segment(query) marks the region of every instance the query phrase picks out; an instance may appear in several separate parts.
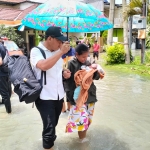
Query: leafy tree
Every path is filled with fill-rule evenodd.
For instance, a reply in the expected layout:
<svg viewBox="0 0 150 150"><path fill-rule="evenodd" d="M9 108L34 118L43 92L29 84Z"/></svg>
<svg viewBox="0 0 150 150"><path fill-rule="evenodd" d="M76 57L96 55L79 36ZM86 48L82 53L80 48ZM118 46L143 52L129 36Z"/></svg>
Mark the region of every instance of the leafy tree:
<svg viewBox="0 0 150 150"><path fill-rule="evenodd" d="M18 46L22 45L22 44L24 41L24 39L20 37L22 36L20 35L15 31L18 30L13 27L7 27L4 25L0 25L0 36L2 37L6 37L10 40L14 41Z"/></svg>

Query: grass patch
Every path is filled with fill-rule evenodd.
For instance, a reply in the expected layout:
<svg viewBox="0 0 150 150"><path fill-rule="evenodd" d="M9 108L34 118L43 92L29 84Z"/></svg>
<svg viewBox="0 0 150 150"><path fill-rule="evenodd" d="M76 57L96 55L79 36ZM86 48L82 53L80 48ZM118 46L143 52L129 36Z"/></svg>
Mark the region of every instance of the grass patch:
<svg viewBox="0 0 150 150"><path fill-rule="evenodd" d="M149 77L150 79L150 66L140 65L136 65L128 64L130 65L124 64L120 64L116 65L104 65L104 68L110 69L114 70L128 73L137 74L143 76Z"/></svg>
<svg viewBox="0 0 150 150"><path fill-rule="evenodd" d="M110 65L106 65L106 63L104 60L103 63L101 65L105 68L111 70L116 70L118 72L123 72L131 74L138 74L138 75L150 78L150 52L146 52L145 57L145 64L141 64L141 60L140 56L136 56L134 59L134 61L130 64L118 64ZM105 53L104 56L101 57L104 58L106 57L106 55Z"/></svg>

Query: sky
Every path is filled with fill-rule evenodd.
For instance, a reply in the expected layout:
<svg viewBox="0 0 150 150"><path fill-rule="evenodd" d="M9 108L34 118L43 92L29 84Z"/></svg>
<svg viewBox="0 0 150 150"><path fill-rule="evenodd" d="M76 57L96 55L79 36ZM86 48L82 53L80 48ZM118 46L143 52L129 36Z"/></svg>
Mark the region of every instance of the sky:
<svg viewBox="0 0 150 150"><path fill-rule="evenodd" d="M122 4L122 0L115 0L116 2L116 4ZM41 2L41 0L40 0L32 0L30 1ZM48 0L42 0L44 2ZM108 0L109 2L111 1L109 0Z"/></svg>
<svg viewBox="0 0 150 150"><path fill-rule="evenodd" d="M115 0L116 2L116 4L122 4L122 0ZM127 0L127 4L129 1L130 0ZM111 1L109 0L108 0L109 2Z"/></svg>
<svg viewBox="0 0 150 150"><path fill-rule="evenodd" d="M115 0L116 2L116 4L122 4L122 0ZM41 2L41 0L40 0L32 0L30 1ZM42 0L44 2L48 0ZM111 1L109 0L108 0L109 2Z"/></svg>
<svg viewBox="0 0 150 150"><path fill-rule="evenodd" d="M116 4L122 4L122 0L115 0L116 2ZM109 2L111 1L109 0L108 0Z"/></svg>

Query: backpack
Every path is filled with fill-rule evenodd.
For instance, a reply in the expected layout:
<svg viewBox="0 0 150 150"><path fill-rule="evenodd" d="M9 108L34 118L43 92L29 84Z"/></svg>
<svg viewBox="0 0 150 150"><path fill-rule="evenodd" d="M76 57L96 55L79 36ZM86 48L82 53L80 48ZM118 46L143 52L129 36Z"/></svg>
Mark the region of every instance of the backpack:
<svg viewBox="0 0 150 150"><path fill-rule="evenodd" d="M10 79L12 83L14 86L14 91L19 97L20 102L25 101L26 104L34 102L37 100L41 92L43 83L43 77L44 75L45 85L46 83L46 71L41 71L41 79L39 80L37 80L32 69L30 62L26 56L17 55L13 55L8 57L8 66L10 74ZM37 47L41 52L44 58L46 59L46 56L44 52L41 48Z"/></svg>

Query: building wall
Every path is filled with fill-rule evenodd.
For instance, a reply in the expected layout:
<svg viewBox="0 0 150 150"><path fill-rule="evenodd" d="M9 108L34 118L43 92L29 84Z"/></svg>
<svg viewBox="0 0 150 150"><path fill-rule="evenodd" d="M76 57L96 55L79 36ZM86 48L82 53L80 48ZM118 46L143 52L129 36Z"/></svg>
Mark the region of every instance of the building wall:
<svg viewBox="0 0 150 150"><path fill-rule="evenodd" d="M115 7L114 21L114 28L123 28L123 22L122 11L122 7ZM109 5L105 5L104 9L104 13L107 18L109 18Z"/></svg>
<svg viewBox="0 0 150 150"><path fill-rule="evenodd" d="M118 42L123 42L123 29L121 28L117 28L119 29L114 29L113 32L113 37L118 37Z"/></svg>
<svg viewBox="0 0 150 150"><path fill-rule="evenodd" d="M115 10L114 23L114 28L123 28L123 12L122 7L120 8L121 7L117 8L116 6Z"/></svg>
<svg viewBox="0 0 150 150"><path fill-rule="evenodd" d="M84 33L69 33L69 37L73 37L73 36L78 38L79 40L80 37L84 37Z"/></svg>
<svg viewBox="0 0 150 150"><path fill-rule="evenodd" d="M36 42L35 35L35 30L30 29L32 30L27 30L23 31L22 35L25 41L24 41L27 48L27 50L29 53L31 49L34 45L35 47L35 40ZM44 31L38 31L38 35L43 36L44 36ZM29 39L30 39L29 36L32 36L34 41L31 42ZM32 45L32 46L31 47L31 45Z"/></svg>
<svg viewBox="0 0 150 150"><path fill-rule="evenodd" d="M106 9L104 11L105 16L108 18L109 16L109 11L110 10Z"/></svg>
<svg viewBox="0 0 150 150"><path fill-rule="evenodd" d="M94 7L102 12L104 12L104 4L103 0L98 0L100 1L93 1L88 3L93 6L94 6Z"/></svg>

